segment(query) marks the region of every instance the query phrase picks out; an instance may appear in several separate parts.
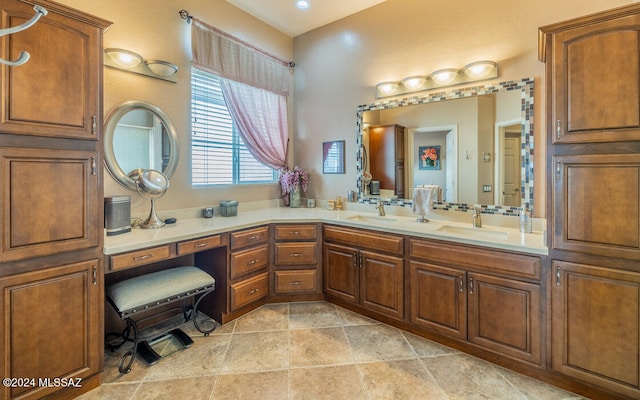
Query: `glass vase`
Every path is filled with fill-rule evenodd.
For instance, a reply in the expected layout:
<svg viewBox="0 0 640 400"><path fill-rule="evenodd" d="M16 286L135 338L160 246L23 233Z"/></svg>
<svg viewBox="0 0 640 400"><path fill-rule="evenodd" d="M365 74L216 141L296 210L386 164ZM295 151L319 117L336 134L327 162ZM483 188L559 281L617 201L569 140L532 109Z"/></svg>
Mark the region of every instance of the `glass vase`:
<svg viewBox="0 0 640 400"><path fill-rule="evenodd" d="M289 194L289 207L294 208L300 208L301 206L301 189L299 184L298 184L294 186Z"/></svg>

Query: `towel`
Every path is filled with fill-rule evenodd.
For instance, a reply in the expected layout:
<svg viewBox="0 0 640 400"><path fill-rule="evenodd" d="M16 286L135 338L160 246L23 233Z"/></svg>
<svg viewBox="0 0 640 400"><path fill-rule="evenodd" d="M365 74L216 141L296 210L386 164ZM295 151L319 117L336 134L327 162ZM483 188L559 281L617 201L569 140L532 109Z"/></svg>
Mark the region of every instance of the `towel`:
<svg viewBox="0 0 640 400"><path fill-rule="evenodd" d="M433 202L438 199L438 196L441 189L438 185L422 185L415 188L413 192L413 213L415 214L424 215L431 212L433 209Z"/></svg>

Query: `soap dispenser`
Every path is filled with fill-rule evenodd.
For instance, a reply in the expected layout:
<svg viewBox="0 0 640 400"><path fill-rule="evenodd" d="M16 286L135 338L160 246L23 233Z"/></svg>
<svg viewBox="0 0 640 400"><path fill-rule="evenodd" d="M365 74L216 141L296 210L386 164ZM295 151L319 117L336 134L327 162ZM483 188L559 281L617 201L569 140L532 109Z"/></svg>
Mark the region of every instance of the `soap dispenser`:
<svg viewBox="0 0 640 400"><path fill-rule="evenodd" d="M524 207L521 212L519 217L519 221L520 231L524 233L532 233L532 212L528 207Z"/></svg>

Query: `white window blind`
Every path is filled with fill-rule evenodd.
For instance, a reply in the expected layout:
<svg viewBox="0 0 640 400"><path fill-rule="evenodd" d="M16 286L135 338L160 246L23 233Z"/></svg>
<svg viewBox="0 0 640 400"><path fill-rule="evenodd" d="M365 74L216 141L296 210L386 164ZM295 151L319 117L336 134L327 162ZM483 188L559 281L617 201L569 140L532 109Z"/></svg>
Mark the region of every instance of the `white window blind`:
<svg viewBox="0 0 640 400"><path fill-rule="evenodd" d="M261 183L275 182L277 180L276 171L262 164L253 157L237 132L222 95L219 78L214 75L192 67L192 93L191 97L192 129L192 186L226 184Z"/></svg>

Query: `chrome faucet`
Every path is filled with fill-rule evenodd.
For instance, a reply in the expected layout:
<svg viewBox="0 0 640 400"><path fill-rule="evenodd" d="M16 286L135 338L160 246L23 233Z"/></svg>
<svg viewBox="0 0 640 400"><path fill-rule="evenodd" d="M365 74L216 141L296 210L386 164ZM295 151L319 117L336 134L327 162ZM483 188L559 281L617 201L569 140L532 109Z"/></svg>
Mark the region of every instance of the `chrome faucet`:
<svg viewBox="0 0 640 400"><path fill-rule="evenodd" d="M482 227L481 211L479 208L475 208L472 217L473 223L473 227L479 228Z"/></svg>
<svg viewBox="0 0 640 400"><path fill-rule="evenodd" d="M378 210L379 214L379 216L385 216L386 214L385 215L384 205L382 200L380 200L377 205L376 208Z"/></svg>

